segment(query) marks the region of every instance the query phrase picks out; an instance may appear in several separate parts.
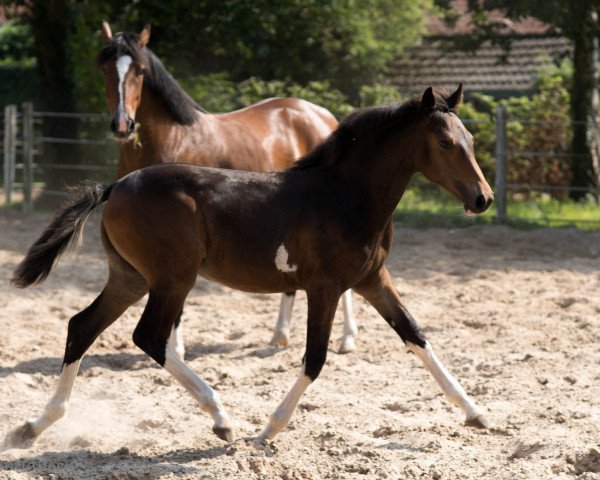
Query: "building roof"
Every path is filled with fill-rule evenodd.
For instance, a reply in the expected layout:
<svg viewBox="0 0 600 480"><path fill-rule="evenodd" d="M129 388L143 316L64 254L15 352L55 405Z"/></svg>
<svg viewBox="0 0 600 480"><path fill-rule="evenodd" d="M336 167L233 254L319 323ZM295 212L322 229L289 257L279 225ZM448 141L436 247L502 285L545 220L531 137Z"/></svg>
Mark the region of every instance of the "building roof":
<svg viewBox="0 0 600 480"><path fill-rule="evenodd" d="M463 81L466 92L482 92L498 96L533 93L537 73L542 69L557 62L571 54L572 46L570 39L556 35L526 35L511 35L511 47L507 54L501 46L493 45L488 41L475 51L463 51L452 47L452 36L439 36L426 38L422 45L410 49L407 56L396 60L390 71L390 82L401 90L411 93L418 92L429 86L448 88L454 88Z"/></svg>
<svg viewBox="0 0 600 480"><path fill-rule="evenodd" d="M493 44L489 41L483 43L478 49L471 51L460 50L453 46L453 41L460 37L467 37L473 30L472 18L468 10L467 0L453 0L451 6L458 14L456 23L451 27L438 17L433 16L429 18L427 27L430 36L425 38L421 45L410 49L405 56L396 60L390 69L389 76L391 83L402 91L413 93L419 92L429 86L455 89L458 83L463 82L466 92L483 92L497 97L528 94L534 91L536 77L540 70L572 54L572 42L551 26L534 17L526 17L514 22L506 18L502 10L495 10L489 13L490 21L500 26L500 31L511 40L511 48L507 53L502 46Z"/></svg>

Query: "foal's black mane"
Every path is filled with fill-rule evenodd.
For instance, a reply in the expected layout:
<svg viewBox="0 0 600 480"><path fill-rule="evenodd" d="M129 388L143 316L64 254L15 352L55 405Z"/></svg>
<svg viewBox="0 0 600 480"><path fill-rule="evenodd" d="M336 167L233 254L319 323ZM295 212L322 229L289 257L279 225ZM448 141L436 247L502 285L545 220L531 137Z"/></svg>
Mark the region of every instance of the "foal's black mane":
<svg viewBox="0 0 600 480"><path fill-rule="evenodd" d="M158 96L163 100L167 109L179 124L190 125L194 123L197 117L196 112L200 111L206 113L206 111L201 107L185 92L152 51L147 48L141 48L139 44L139 35L125 32L115 34L105 45L98 55L97 60L100 65L109 60L118 56L127 55L131 56L133 60L141 63L146 69L144 76L144 83Z"/></svg>
<svg viewBox="0 0 600 480"><path fill-rule="evenodd" d="M296 162L292 168L297 169L303 169L313 167L330 168L344 159L351 148L354 141L370 136L381 136L392 128L400 128L402 124L407 124L422 114L420 107L421 103L420 99L412 99L400 105L389 105L367 108L355 111L343 119L333 133L317 147ZM446 92L435 91L436 104L434 112L447 113L456 113L455 109L450 109L446 102Z"/></svg>

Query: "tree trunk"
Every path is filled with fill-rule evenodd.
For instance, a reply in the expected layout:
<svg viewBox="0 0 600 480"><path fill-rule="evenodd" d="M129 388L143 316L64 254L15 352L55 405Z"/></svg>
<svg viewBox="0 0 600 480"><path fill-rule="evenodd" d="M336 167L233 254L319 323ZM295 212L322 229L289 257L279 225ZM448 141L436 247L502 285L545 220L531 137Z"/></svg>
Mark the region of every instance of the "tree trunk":
<svg viewBox="0 0 600 480"><path fill-rule="evenodd" d="M40 105L41 110L56 112L75 112L76 102L74 96L74 82L72 76L73 70L70 66L67 47L72 11L72 0L33 0L30 14L41 86ZM78 172L66 169L51 168L52 164L77 163L79 159L74 149L67 145L56 143L44 143L41 149L40 165L49 165L44 173L45 191L63 191L65 187L79 180ZM43 136L54 138L78 138L78 122L70 119L44 118L42 128ZM38 201L45 207L51 207L59 203L62 199L49 195L43 195Z"/></svg>
<svg viewBox="0 0 600 480"><path fill-rule="evenodd" d="M598 17L592 2L573 2L571 12L575 20L573 24L580 27L573 31L574 49L574 69L572 93L572 117L575 122L573 133L572 154L573 152L571 187L591 187L600 185L600 140L598 130L598 108L599 104L598 83L598 69L597 65L598 57ZM586 191L572 191L570 197L577 200L585 196Z"/></svg>

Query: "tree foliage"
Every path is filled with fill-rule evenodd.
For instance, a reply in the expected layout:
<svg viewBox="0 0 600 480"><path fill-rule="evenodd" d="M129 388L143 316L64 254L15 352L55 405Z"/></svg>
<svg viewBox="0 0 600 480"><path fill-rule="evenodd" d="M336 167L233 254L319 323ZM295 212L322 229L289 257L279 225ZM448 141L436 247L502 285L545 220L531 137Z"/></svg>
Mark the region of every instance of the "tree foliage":
<svg viewBox="0 0 600 480"><path fill-rule="evenodd" d="M390 62L408 46L418 41L424 29L425 14L430 8L432 0L417 2L410 0L224 0L217 2L210 0L182 0L166 3L161 0L121 0L94 1L90 0L0 0L0 5L11 8L21 22L30 25L44 97L54 108L102 109L101 82L93 61L101 43L95 34L104 18L110 22L114 31L138 31L147 23L152 25L151 47L178 78L226 72L233 81L238 82L253 77L268 81L281 80L291 84L306 85L310 82L328 82L351 99L357 99L361 85L377 80Z"/></svg>

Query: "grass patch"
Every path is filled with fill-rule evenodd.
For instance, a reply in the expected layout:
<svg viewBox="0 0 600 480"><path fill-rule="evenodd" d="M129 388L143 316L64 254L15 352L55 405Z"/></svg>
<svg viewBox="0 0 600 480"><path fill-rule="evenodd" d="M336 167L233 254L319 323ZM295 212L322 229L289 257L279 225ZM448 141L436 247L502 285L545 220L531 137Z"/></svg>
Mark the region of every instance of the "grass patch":
<svg viewBox="0 0 600 480"><path fill-rule="evenodd" d="M527 229L545 227L576 227L582 230L591 231L600 231L600 205L592 201L576 202L568 200L561 200L540 196L536 198L520 200L509 200L507 210L508 224L517 228ZM394 219L404 225L418 228L439 227L465 227L476 225L497 223L496 210L494 205L485 213L476 217L467 217L461 204L449 195L439 191L422 190L415 188L409 188L395 210Z"/></svg>

